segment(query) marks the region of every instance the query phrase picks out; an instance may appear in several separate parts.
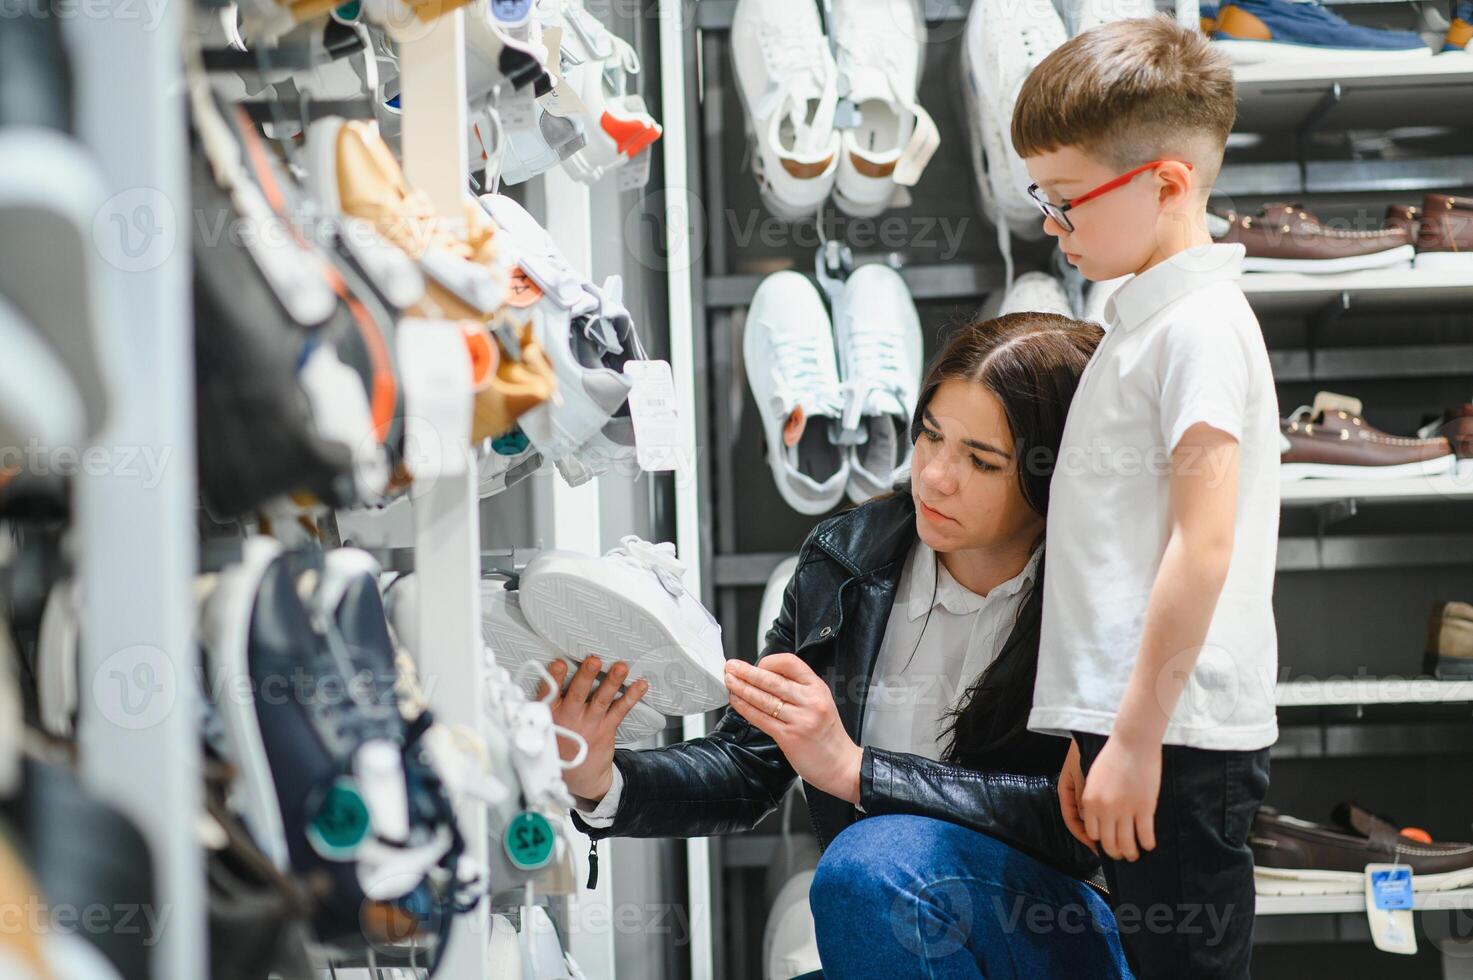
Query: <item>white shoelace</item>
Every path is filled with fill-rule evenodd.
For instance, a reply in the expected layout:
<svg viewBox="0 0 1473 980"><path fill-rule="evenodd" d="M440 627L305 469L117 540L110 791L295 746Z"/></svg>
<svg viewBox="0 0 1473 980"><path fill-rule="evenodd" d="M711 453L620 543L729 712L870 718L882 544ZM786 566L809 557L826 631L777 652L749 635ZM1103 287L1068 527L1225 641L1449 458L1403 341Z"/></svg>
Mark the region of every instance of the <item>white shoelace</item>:
<svg viewBox="0 0 1473 980"><path fill-rule="evenodd" d="M843 402L841 391L824 367L826 362L831 363L832 356L822 345L818 335L784 330L781 324L773 324L769 335L772 346L773 370L780 391L790 392L795 401L810 411L827 409L838 415Z"/></svg>
<svg viewBox="0 0 1473 980"><path fill-rule="evenodd" d="M759 40L765 65L774 84L756 108L758 116L775 116L784 110L795 135L794 150L801 153L817 152L826 143L832 130L837 100L836 70L823 38L808 39L773 22L762 25ZM808 117L808 103L816 98L817 103L811 122Z"/></svg>

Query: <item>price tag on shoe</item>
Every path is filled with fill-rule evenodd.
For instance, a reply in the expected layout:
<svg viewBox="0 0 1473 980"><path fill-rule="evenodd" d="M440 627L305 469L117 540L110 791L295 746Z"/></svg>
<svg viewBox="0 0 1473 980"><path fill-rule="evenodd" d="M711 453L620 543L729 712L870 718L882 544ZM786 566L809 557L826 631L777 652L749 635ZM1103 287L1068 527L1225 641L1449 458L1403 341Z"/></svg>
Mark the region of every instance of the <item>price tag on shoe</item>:
<svg viewBox="0 0 1473 980"><path fill-rule="evenodd" d="M1368 921L1374 945L1382 951L1407 955L1415 954L1418 950L1412 909L1414 902L1413 873L1409 866L1390 864L1368 864L1365 869L1365 889Z"/></svg>
<svg viewBox="0 0 1473 980"><path fill-rule="evenodd" d="M513 89L502 90L496 101L496 109L505 130L527 130L536 126L536 103L529 89L521 91Z"/></svg>
<svg viewBox="0 0 1473 980"><path fill-rule="evenodd" d="M682 452L684 448L671 366L664 360L631 361L625 364L624 373L633 383L628 400L635 436L637 460L641 469L648 472L678 470Z"/></svg>

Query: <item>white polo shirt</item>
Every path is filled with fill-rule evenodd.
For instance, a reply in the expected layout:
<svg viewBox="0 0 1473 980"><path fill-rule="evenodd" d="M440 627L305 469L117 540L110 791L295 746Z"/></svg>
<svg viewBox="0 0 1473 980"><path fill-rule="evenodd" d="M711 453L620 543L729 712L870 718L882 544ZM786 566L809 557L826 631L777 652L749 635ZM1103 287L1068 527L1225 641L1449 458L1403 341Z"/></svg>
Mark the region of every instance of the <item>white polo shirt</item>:
<svg viewBox="0 0 1473 980"><path fill-rule="evenodd" d="M1165 743L1220 750L1252 750L1271 745L1277 738L1275 699L1277 648L1272 599L1279 517L1279 414L1270 363L1259 324L1236 281L1241 273L1242 245L1209 245L1178 254L1125 283L1105 305L1110 327L1084 372L1067 418L1050 494L1043 622L1031 730L1053 733L1110 733L1140 646L1147 606L1169 535L1170 454L1189 427L1204 422L1239 442L1239 477L1232 560L1202 651L1166 729Z"/></svg>

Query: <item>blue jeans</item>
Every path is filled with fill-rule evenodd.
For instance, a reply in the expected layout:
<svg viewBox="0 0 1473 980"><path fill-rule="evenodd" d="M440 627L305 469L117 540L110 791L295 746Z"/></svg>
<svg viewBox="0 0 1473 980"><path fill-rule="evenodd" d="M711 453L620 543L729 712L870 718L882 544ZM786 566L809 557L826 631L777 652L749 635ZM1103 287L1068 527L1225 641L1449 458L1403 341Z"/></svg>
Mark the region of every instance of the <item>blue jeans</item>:
<svg viewBox="0 0 1473 980"><path fill-rule="evenodd" d="M1103 898L1087 885L1049 867L995 839L950 822L914 815L884 815L864 818L840 832L822 856L809 892L824 980L931 978L986 978L990 980L1066 978L1130 978L1112 913Z"/></svg>

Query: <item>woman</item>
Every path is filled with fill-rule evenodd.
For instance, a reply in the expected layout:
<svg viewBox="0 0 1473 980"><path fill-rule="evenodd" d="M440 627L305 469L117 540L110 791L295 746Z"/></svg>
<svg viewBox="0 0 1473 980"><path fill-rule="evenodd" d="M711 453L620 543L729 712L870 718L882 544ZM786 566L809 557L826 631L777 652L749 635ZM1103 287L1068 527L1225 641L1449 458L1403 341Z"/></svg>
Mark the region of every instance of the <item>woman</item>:
<svg viewBox="0 0 1473 980"><path fill-rule="evenodd" d="M598 658L587 659L564 686L569 668L560 661L551 671L562 692L552 707L556 721L583 734L590 744L586 762L564 774L580 805L574 820L592 836L705 836L748 829L778 805L796 777L802 779L813 827L823 851L810 894L825 978L932 976L1128 976L1111 912L1089 883L1097 862L1064 828L1053 785L1069 743L1026 731L1036 667L1047 490L1069 402L1101 331L1050 313L1019 313L969 325L951 337L927 374L912 424L914 447L911 484L820 524L807 539L759 663L726 662L731 708L706 737L652 750L613 750L613 731L645 688L643 680L616 698L628 669L616 663L600 686Z"/></svg>

